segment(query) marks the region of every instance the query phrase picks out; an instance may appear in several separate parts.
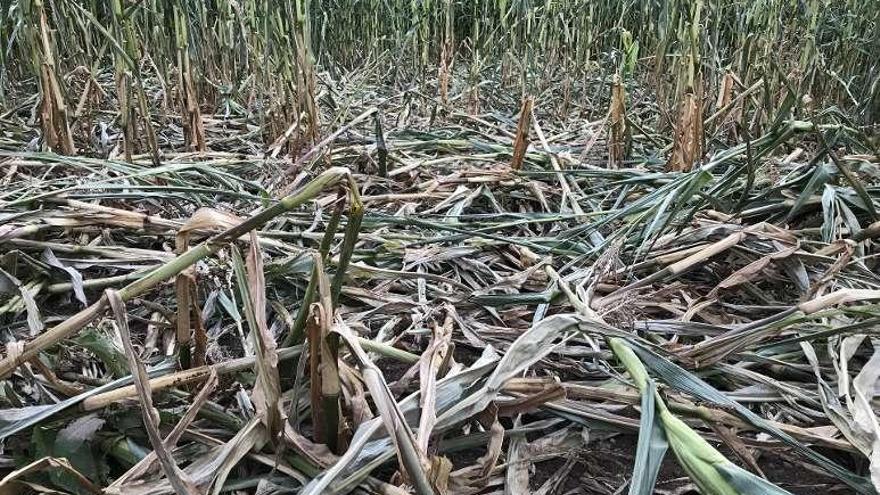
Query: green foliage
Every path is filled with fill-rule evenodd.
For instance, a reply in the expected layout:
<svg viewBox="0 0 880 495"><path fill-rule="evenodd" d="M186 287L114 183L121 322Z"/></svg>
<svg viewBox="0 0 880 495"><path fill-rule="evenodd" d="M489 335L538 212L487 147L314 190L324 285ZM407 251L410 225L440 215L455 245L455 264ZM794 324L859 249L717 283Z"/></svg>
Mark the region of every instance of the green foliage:
<svg viewBox="0 0 880 495"><path fill-rule="evenodd" d="M121 378L129 375L127 362L122 350L112 336L101 330L92 327L83 331L75 340L77 344L93 353L103 362L111 376Z"/></svg>
<svg viewBox="0 0 880 495"><path fill-rule="evenodd" d="M639 54L639 42L633 39L632 34L628 31L624 29L621 33L621 49L622 53L621 68L621 72L624 77L629 77L634 74L638 60Z"/></svg>

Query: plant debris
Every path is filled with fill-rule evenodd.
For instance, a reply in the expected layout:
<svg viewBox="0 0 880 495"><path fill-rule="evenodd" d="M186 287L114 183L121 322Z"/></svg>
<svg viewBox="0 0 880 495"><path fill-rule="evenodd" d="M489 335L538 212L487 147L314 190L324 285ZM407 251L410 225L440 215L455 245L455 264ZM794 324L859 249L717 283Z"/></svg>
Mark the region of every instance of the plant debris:
<svg viewBox="0 0 880 495"><path fill-rule="evenodd" d="M830 90L816 101L789 85L778 67L762 74L714 66L699 28L722 9L699 1L675 1L679 26L649 46L677 47L672 61L639 58L649 39L620 27L624 34L598 59L613 68L580 81L523 63L521 82L509 64L520 44L492 60L481 56L499 32L481 32L476 19L492 10L486 2L439 2L435 7L412 3L424 24L398 40L398 53L327 32L352 6L329 2L212 3L199 7L175 0L163 6L115 1L104 8L69 2L13 1L0 26L16 28L0 71L0 493L217 494L704 494L875 493L880 489L880 162L870 104L858 94ZM488 24L527 38L522 8L544 27L540 43L551 54L579 46L547 11L560 6L513 6ZM95 59L74 67L59 57L74 39ZM826 66L848 71L854 89L864 82L859 63L830 59ZM820 36L799 63L817 72ZM163 14L168 46L147 25ZM674 82L651 79L666 63ZM249 49L239 60L222 43ZM639 14L676 25L647 7ZM249 75L240 63L269 64ZM559 64L579 61L579 47ZM769 51L774 45L763 37L754 42ZM830 73L812 72L816 86Z"/></svg>

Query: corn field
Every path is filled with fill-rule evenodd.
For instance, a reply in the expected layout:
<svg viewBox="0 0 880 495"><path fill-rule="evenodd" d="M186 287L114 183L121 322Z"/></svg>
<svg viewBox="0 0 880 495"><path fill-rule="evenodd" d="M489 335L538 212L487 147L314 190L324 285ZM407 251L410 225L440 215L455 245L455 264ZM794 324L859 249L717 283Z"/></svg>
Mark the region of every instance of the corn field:
<svg viewBox="0 0 880 495"><path fill-rule="evenodd" d="M0 0L0 427L0 494L210 495L225 494L651 495L876 494L880 488L880 63L880 7L867 0L272 0Z"/></svg>

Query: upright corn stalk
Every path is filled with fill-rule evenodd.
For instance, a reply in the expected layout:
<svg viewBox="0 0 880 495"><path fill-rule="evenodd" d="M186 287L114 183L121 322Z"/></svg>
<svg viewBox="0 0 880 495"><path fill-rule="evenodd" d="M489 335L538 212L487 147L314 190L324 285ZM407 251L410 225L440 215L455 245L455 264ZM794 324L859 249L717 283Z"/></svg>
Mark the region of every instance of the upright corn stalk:
<svg viewBox="0 0 880 495"><path fill-rule="evenodd" d="M132 119L132 108L129 99L129 80L125 58L127 54L123 50L114 51L114 63L117 99L117 105L119 113L119 122L123 136L123 151L125 160L131 163L132 159L133 140L135 135ZM120 0L112 0L114 36L120 38L122 28L120 24L123 14Z"/></svg>
<svg viewBox="0 0 880 495"><path fill-rule="evenodd" d="M445 0L444 5L444 25L443 38L441 44L439 68L438 69L438 88L440 100L446 105L448 102L449 80L454 58L454 36L452 26L453 14L453 9L452 0Z"/></svg>
<svg viewBox="0 0 880 495"><path fill-rule="evenodd" d="M722 116L715 125L714 131L723 130L726 126L728 129L727 134L731 141L735 141L737 136L736 129L734 123L738 121L741 110L741 105L734 109L733 95L736 82L736 77L732 72L728 71L722 76L718 89L718 94L714 110L715 114Z"/></svg>
<svg viewBox="0 0 880 495"><path fill-rule="evenodd" d="M288 11L295 11L297 6L290 2L268 2L260 4L265 10L256 9L257 4L250 5L254 8L254 22L259 23L257 34L252 41L251 45L255 51L256 86L262 94L263 109L261 126L264 134L263 138L265 143L272 143L285 134L284 129L290 126L292 139L287 146L287 150L292 154L302 146L302 140L298 103L294 98L294 89L298 84L293 67L296 61L294 42L290 32L294 29L291 24L295 22L296 15L289 15ZM276 146L283 146L285 142L281 141Z"/></svg>
<svg viewBox="0 0 880 495"><path fill-rule="evenodd" d="M481 59L481 44L480 21L478 7L478 2L474 3L472 30L470 42L471 46L471 62L469 70L468 79L467 112L471 115L475 115L479 113L480 109L480 83L479 78Z"/></svg>
<svg viewBox="0 0 880 495"><path fill-rule="evenodd" d="M138 107L151 156L154 165L160 165L158 146L156 137L151 120L146 95L144 91L139 65L138 47L136 41L135 33L130 20L123 9L121 0L112 0L112 16L115 39L110 41L118 48L115 52L115 70L117 86L117 97L119 101L120 121L123 131L125 160L130 162L133 149L135 132L135 123L133 119L133 107L129 100L130 72L136 83Z"/></svg>
<svg viewBox="0 0 880 495"><path fill-rule="evenodd" d="M38 75L40 94L40 123L45 143L54 151L69 155L77 154L72 137L64 94L57 71L55 46L44 5L43 0L28 0L21 2L20 7L23 18L22 26L29 49L34 73Z"/></svg>
<svg viewBox="0 0 880 495"><path fill-rule="evenodd" d="M667 171L688 171L700 159L702 152L703 127L702 116L702 101L693 91L688 91L683 96L679 106L678 120L675 127L673 149L666 166Z"/></svg>
<svg viewBox="0 0 880 495"><path fill-rule="evenodd" d="M313 271L298 314L285 344L299 341L304 326L309 350L310 398L315 440L326 444L331 451L336 452L340 450L341 415L340 404L341 383L339 373L339 335L330 331L346 271L356 243L363 214L363 207L357 188L351 183L349 192L351 203L347 225L339 255L336 273L330 283L323 267L328 260L331 244L341 218L344 196L340 199L328 224L318 252L314 254ZM284 376L293 375L288 368Z"/></svg>
<svg viewBox="0 0 880 495"><path fill-rule="evenodd" d="M523 98L517 129L515 140L513 146L513 155L510 167L513 170L520 170L522 166L529 143L529 132L531 120L532 109L534 101L532 97L528 96Z"/></svg>
<svg viewBox="0 0 880 495"><path fill-rule="evenodd" d="M324 389L322 385L322 362L324 354L322 350L323 336L322 323L327 317L320 302L301 308L309 313L306 329L309 363L309 384L312 424L314 430L313 437L316 442L326 444L330 446L335 445L337 440L335 428L331 434L327 426L328 415L324 411L324 403L323 399ZM320 257L316 256L314 277L315 281L322 277L326 279L326 274L323 273L323 266L320 262Z"/></svg>
<svg viewBox="0 0 880 495"><path fill-rule="evenodd" d="M615 75L612 84L611 101L609 111L610 140L609 145L609 168L616 169L620 168L626 158L628 144L627 133L625 99L625 90L623 84L619 75Z"/></svg>
<svg viewBox="0 0 880 495"><path fill-rule="evenodd" d="M199 97L193 76L189 50L189 38L186 17L176 3L173 7L174 18L176 57L178 73L178 87L183 125L185 143L188 149L193 149L203 153L206 149L203 125L199 107Z"/></svg>
<svg viewBox="0 0 880 495"><path fill-rule="evenodd" d="M331 301L331 292L323 266L316 256L316 269L319 276L318 290L320 303L313 305L317 312L316 327L310 328L309 339L310 356L317 365L312 364L311 369L318 372L312 375L312 380L317 380L317 384L312 383L312 408L318 410L323 417L319 424L323 426L322 436L324 441L332 452L339 453L341 416L340 401L341 384L339 374L339 337L330 332L335 311L335 306Z"/></svg>
<svg viewBox="0 0 880 495"><path fill-rule="evenodd" d="M809 77L809 73L813 67L813 62L816 57L816 44L819 10L820 12L819 0L809 0L805 6L809 16L809 23L805 35L805 45L801 52L800 65L799 69L804 78Z"/></svg>
<svg viewBox="0 0 880 495"><path fill-rule="evenodd" d="M412 37L413 45L413 52L414 70L419 76L420 83L424 86L425 74L429 64L429 48L430 32L431 26L429 20L429 7L427 2L409 2L411 10L411 15L414 25L418 26L416 35Z"/></svg>
<svg viewBox="0 0 880 495"><path fill-rule="evenodd" d="M309 125L308 132L312 142L317 142L320 134L320 123L316 100L316 80L313 55L311 49L311 39L309 15L309 8L310 0L296 0L296 19L294 33L296 43L297 73L297 98L300 114L306 114L309 118Z"/></svg>
<svg viewBox="0 0 880 495"><path fill-rule="evenodd" d="M701 11L703 4L702 0L694 0L689 3L689 19L680 21L679 30L679 37L687 49L679 69L677 85L681 89L677 92L679 96L678 113L673 140L673 149L666 166L667 171L687 171L702 157L703 135L702 104L702 85L700 68L699 35Z"/></svg>

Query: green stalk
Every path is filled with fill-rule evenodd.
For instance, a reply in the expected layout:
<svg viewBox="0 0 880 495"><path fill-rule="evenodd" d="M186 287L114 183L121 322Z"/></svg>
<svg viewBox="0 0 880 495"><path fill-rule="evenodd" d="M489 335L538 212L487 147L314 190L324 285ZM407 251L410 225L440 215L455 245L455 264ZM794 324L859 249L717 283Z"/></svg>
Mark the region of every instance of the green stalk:
<svg viewBox="0 0 880 495"><path fill-rule="evenodd" d="M294 342L298 343L302 341L304 334L304 330L309 311L309 307L314 298L317 287L317 268L314 266L299 309L297 315L291 328L282 343L282 346L286 346L293 345ZM296 366L291 367L295 370Z"/></svg>
<svg viewBox="0 0 880 495"><path fill-rule="evenodd" d="M358 238L360 228L364 213L363 206L359 198L354 194L351 208L349 214L348 221L340 252L336 271L331 286L331 295L333 307L337 307L346 272Z"/></svg>
<svg viewBox="0 0 880 495"><path fill-rule="evenodd" d="M318 286L318 278L317 265L313 270L304 294L303 299L294 322L282 345L286 346L301 342L304 334L304 330L309 311L310 304L314 301L314 297ZM326 262L331 244L339 225L341 219L342 207L341 203L336 209L327 225L319 250L322 261ZM297 366L293 366L294 371Z"/></svg>
<svg viewBox="0 0 880 495"><path fill-rule="evenodd" d="M322 382L323 409L325 414L326 440L328 447L334 452L338 452L339 412L339 395L340 387L338 369L338 362L340 339L338 333L325 333L324 340L326 347L322 347L322 352L327 351L322 357ZM329 313L324 317L332 319L336 308L347 268L357 240L363 215L363 206L358 193L356 189L352 189L352 203L347 226L340 253L338 265L328 294L324 292L325 288L321 287L322 296L325 308L329 308ZM329 328L329 322L322 323L322 328Z"/></svg>
<svg viewBox="0 0 880 495"><path fill-rule="evenodd" d="M642 395L653 394L656 409L663 432L678 461L701 492L707 495L741 495L740 487L749 486L749 494L757 493L779 495L791 495L783 489L738 467L730 461L683 421L671 412L654 386L642 362L630 346L619 337L609 337L607 341L615 355L628 372Z"/></svg>
<svg viewBox="0 0 880 495"><path fill-rule="evenodd" d="M341 387L338 368L339 359L338 354L338 335L331 332L331 327L335 314L335 308L332 303L330 290L322 262L316 259L316 266L318 273L318 289L320 296L320 305L323 309L319 323L319 328L309 336L314 338L317 333L317 347L314 342L310 342L310 348L320 347L320 363L319 370L321 405L323 424L323 435L324 441L332 452L339 454L340 397Z"/></svg>

